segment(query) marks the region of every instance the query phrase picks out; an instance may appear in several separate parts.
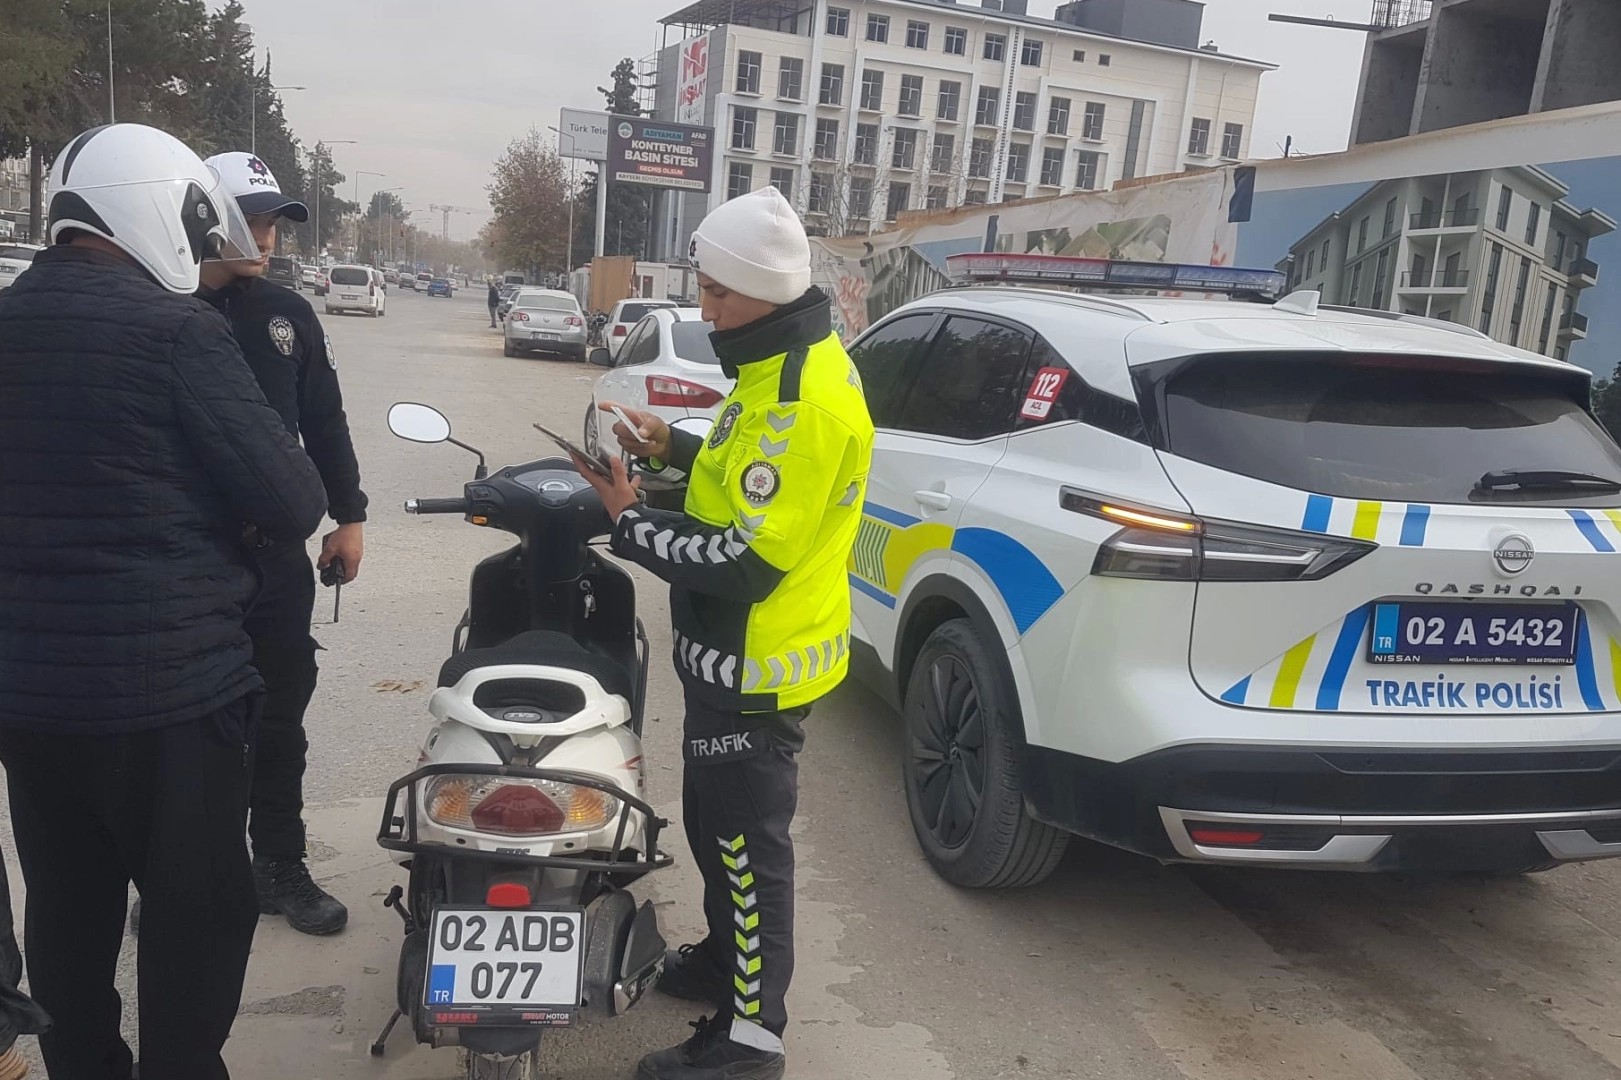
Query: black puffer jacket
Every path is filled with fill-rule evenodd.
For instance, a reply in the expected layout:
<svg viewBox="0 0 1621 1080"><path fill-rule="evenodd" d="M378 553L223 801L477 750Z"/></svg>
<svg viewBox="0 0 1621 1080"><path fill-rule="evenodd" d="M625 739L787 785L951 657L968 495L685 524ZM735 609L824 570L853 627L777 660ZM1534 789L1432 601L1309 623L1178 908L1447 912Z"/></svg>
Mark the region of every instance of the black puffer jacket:
<svg viewBox="0 0 1621 1080"><path fill-rule="evenodd" d="M242 539L248 525L274 541L300 543L316 530L326 507L318 472L259 391L224 318L201 300L169 294L132 263L83 247L48 248L0 297L0 726L66 733L110 734L155 728L204 715L260 687L241 622L256 589L256 577Z"/></svg>

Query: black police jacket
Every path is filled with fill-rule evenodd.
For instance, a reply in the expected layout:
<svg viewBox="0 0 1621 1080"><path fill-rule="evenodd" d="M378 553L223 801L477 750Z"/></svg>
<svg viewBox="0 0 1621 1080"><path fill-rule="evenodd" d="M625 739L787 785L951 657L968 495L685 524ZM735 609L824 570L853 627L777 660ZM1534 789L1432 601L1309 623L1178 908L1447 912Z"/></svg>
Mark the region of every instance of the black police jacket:
<svg viewBox="0 0 1621 1080"><path fill-rule="evenodd" d="M316 531L326 507L317 470L267 403L219 314L198 299L169 294L132 262L82 247L52 247L0 295L0 726L74 734L110 734L152 729L206 715L261 687L242 622L256 589L256 574L242 539L248 526L279 542L297 544Z"/></svg>
<svg viewBox="0 0 1621 1080"><path fill-rule="evenodd" d="M340 391L334 350L309 302L297 292L263 279L245 278L219 291L204 289L197 294L228 317L234 335L269 402L281 416L288 432L300 439L323 479L332 518L341 525L365 521L367 505ZM262 588L245 626L260 647L268 642L307 643L315 594L313 572L303 546L269 544L258 551Z"/></svg>
<svg viewBox="0 0 1621 1080"><path fill-rule="evenodd" d="M281 416L288 432L302 440L325 485L331 518L340 524L365 522L368 500L360 486L360 475L339 386L335 353L310 303L296 291L261 279L244 279L220 291L203 290L198 295L228 317L233 334L269 403Z"/></svg>

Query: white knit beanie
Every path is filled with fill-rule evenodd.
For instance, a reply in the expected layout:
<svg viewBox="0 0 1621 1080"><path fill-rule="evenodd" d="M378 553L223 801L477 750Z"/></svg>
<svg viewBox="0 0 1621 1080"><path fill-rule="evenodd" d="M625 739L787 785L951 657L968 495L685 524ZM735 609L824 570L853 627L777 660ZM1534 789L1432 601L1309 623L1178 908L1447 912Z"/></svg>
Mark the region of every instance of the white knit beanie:
<svg viewBox="0 0 1621 1080"><path fill-rule="evenodd" d="M810 287L810 248L804 228L793 208L776 188L770 186L724 203L705 218L694 234L689 253L694 268L723 286L747 297L783 306L799 299Z"/></svg>

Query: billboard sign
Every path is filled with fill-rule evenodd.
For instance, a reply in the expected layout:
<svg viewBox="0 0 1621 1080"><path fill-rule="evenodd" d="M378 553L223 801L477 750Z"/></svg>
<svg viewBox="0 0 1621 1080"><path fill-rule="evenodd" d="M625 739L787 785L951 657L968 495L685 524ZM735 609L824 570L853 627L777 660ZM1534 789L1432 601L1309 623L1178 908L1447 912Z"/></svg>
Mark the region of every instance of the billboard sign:
<svg viewBox="0 0 1621 1080"><path fill-rule="evenodd" d="M708 33L682 42L680 49L680 78L677 89L675 120L684 124L701 125L704 121L708 94L710 43Z"/></svg>
<svg viewBox="0 0 1621 1080"><path fill-rule="evenodd" d="M559 130L562 134L559 151L562 157L602 162L608 157L609 119L608 113L564 108L561 112Z"/></svg>
<svg viewBox="0 0 1621 1080"><path fill-rule="evenodd" d="M609 119L611 128L607 166L612 181L706 193L712 189L713 129L642 118L613 116Z"/></svg>

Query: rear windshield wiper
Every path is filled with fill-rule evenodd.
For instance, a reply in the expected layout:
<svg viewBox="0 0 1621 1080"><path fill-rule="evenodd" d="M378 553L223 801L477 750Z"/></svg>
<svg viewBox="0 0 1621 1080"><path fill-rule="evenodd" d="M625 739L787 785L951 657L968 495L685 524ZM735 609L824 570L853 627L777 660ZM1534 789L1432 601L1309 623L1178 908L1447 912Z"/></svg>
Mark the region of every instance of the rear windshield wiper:
<svg viewBox="0 0 1621 1080"><path fill-rule="evenodd" d="M1474 485L1475 493L1550 491L1569 491L1592 495L1600 495L1621 493L1621 482L1589 473L1558 470L1504 470L1485 473Z"/></svg>

